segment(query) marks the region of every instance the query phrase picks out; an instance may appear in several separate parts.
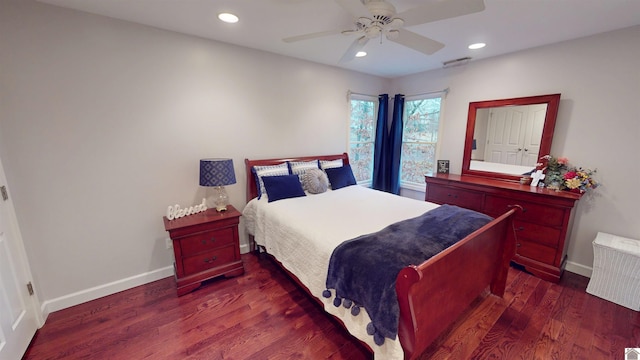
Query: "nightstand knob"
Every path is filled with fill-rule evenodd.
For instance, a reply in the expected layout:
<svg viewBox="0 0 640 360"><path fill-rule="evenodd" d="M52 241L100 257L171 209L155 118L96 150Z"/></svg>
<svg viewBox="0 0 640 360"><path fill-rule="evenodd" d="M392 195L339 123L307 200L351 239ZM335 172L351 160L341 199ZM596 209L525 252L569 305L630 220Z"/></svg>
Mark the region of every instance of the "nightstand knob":
<svg viewBox="0 0 640 360"><path fill-rule="evenodd" d="M200 242L204 245L208 244L207 243L207 240L205 239L204 239ZM211 243L215 242L216 238L215 240L215 237L212 237L210 240Z"/></svg>
<svg viewBox="0 0 640 360"><path fill-rule="evenodd" d="M205 263L211 263L217 259L217 257L215 256L210 259L206 258L204 260Z"/></svg>

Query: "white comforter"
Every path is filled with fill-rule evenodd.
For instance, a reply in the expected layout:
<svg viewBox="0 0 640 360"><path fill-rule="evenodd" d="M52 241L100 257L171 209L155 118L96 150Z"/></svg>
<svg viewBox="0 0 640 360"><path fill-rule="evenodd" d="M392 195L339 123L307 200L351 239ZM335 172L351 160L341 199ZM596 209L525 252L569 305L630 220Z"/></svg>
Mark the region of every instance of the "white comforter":
<svg viewBox="0 0 640 360"><path fill-rule="evenodd" d="M262 246L291 272L310 290L311 294L323 302L326 311L341 319L350 333L373 348L376 359L403 359L403 353L398 338L394 341L387 339L382 347L375 345L371 336L366 333L366 326L370 321L368 314L364 310L357 316L352 316L349 309L334 306L331 299L322 298L327 273L329 260L334 248L342 242L364 234L376 232L391 224L401 220L418 216L438 206L435 204L385 193L360 186L351 186L315 195L269 202L265 198L251 200L243 211L244 219L248 232L253 235L257 244Z"/></svg>

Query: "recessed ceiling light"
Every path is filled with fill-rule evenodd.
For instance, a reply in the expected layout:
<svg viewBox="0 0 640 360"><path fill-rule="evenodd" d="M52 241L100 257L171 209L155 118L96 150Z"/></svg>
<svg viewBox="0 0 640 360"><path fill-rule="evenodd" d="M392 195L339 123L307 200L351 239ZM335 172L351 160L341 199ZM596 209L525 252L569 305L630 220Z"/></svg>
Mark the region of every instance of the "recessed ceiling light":
<svg viewBox="0 0 640 360"><path fill-rule="evenodd" d="M358 57L363 57L367 55L367 53L363 51L358 51L360 52L357 52L355 56Z"/></svg>
<svg viewBox="0 0 640 360"><path fill-rule="evenodd" d="M218 18L222 21L228 23L235 23L239 21L239 19L236 15L229 13L220 13L219 15L218 13Z"/></svg>
<svg viewBox="0 0 640 360"><path fill-rule="evenodd" d="M473 50L478 49L484 48L487 45L484 43L476 43L469 45L468 48Z"/></svg>

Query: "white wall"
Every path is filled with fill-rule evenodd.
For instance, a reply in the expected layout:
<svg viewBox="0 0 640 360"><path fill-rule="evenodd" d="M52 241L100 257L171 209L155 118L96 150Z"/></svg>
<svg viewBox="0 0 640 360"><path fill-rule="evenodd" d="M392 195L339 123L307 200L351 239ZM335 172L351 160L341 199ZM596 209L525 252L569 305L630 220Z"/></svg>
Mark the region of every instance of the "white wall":
<svg viewBox="0 0 640 360"><path fill-rule="evenodd" d="M603 183L593 194L585 196L578 203L568 251L568 270L589 275L593 260L592 242L598 230L640 240L640 224L637 207L640 202L640 196L637 190L640 173L637 144L640 137L640 69L638 62L640 55L640 26L620 30L480 61L472 61L466 66L436 70L393 80L393 93L417 94L449 87L450 91L445 101L443 136L438 158L451 160L451 173L460 173L467 117L468 103L474 101L558 93L562 94L551 153L557 156L566 156L573 164L598 169L597 179Z"/></svg>
<svg viewBox="0 0 640 360"><path fill-rule="evenodd" d="M244 158L341 153L347 150L348 90L376 94L389 87L389 80L106 18L41 4L29 0L11 0L0 3L0 151L38 291L45 313L154 278L171 275L172 252L166 249L162 218L169 204L199 204L205 190L198 186L199 159L207 157L229 157L234 160L237 184L227 187L232 204L241 210L245 202Z"/></svg>

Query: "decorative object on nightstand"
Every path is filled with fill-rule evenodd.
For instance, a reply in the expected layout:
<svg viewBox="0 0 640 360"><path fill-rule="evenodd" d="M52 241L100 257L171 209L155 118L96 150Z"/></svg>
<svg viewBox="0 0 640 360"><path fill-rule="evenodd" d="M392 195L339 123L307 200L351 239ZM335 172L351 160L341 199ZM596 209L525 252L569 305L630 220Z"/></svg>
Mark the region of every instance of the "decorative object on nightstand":
<svg viewBox="0 0 640 360"><path fill-rule="evenodd" d="M232 159L209 158L209 159L200 159L200 178L199 182L201 186L211 187L215 187L215 193L213 197L213 206L218 212L225 211L229 203L227 194L224 186L234 184L236 183L235 173Z"/></svg>
<svg viewBox="0 0 640 360"><path fill-rule="evenodd" d="M241 213L229 204L225 212L218 212L213 208L194 215L175 219L171 221L164 216L164 225L172 240L175 260L174 265L178 297L198 288L204 280L210 279L219 276L229 277L244 274L243 264L240 256L238 226Z"/></svg>

